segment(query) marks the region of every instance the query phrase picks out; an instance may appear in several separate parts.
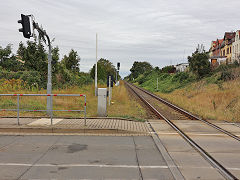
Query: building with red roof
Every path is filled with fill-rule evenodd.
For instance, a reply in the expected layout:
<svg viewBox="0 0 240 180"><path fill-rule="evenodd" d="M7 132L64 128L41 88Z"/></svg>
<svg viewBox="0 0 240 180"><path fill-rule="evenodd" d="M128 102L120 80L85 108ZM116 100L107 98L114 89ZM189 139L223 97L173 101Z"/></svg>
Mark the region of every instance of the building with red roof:
<svg viewBox="0 0 240 180"><path fill-rule="evenodd" d="M212 68L213 67L215 67L222 63L226 60L226 57L224 56L222 56L221 49L224 43L224 39L217 39L216 41L212 41L210 51L209 49L209 54L211 61Z"/></svg>
<svg viewBox="0 0 240 180"><path fill-rule="evenodd" d="M224 37L223 39L217 39L216 41L212 41L211 43L211 47L209 51L209 55L211 60L211 63L212 67L215 67L219 65L220 64L232 64L236 59L239 63L240 59L240 30L236 31L238 32L225 32Z"/></svg>

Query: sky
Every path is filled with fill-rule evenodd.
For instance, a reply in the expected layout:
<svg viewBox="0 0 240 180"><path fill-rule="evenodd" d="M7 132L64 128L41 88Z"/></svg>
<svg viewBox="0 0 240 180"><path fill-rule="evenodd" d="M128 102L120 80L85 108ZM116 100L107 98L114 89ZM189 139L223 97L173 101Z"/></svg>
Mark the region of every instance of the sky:
<svg viewBox="0 0 240 180"><path fill-rule="evenodd" d="M235 31L240 29L240 15L239 10L240 4L240 0L0 0L0 46L4 47L8 44L12 44L13 51L15 54L20 41L25 42L27 41L18 30L22 26L16 22L20 19L20 14L30 14L34 15L35 19L47 32L51 39L56 38L52 46L58 46L60 50L60 57L68 53L72 49L78 52L81 59L80 66L81 71L88 72L96 61L96 32L98 35L98 59L105 58L109 60L116 66L117 62L121 62L120 75L123 77L130 74L130 69L134 61L148 61L154 66L163 67L180 63L187 62L187 58L196 48L198 44L203 44L206 50L210 48L211 41L224 36L224 32Z"/></svg>

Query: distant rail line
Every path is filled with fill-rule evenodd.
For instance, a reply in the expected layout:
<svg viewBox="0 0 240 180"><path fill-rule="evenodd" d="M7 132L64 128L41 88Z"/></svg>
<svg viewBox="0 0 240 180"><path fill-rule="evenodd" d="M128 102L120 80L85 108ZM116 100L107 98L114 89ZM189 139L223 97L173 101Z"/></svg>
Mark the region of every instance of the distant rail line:
<svg viewBox="0 0 240 180"><path fill-rule="evenodd" d="M214 167L227 179L231 179L234 180L238 179L229 171L215 159L205 150L186 134L177 126L171 121L173 120L187 120L185 119L194 120L198 120L216 129L222 133L226 134L232 138L240 142L240 138L232 133L223 129L216 125L206 120L200 118L182 109L171 103L142 88L136 86L125 81L126 86L134 93L136 94L145 105L149 107L152 112L160 119L164 120L180 135L202 156Z"/></svg>

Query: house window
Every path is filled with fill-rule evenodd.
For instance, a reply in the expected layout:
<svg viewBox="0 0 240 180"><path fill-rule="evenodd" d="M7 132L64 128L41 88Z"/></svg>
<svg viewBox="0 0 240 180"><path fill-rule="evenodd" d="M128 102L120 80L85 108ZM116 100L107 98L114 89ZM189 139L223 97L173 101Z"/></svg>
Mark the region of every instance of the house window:
<svg viewBox="0 0 240 180"><path fill-rule="evenodd" d="M223 56L225 56L225 50L223 50Z"/></svg>
<svg viewBox="0 0 240 180"><path fill-rule="evenodd" d="M230 48L230 54L231 52L231 46Z"/></svg>
<svg viewBox="0 0 240 180"><path fill-rule="evenodd" d="M227 54L229 54L229 48L227 48Z"/></svg>

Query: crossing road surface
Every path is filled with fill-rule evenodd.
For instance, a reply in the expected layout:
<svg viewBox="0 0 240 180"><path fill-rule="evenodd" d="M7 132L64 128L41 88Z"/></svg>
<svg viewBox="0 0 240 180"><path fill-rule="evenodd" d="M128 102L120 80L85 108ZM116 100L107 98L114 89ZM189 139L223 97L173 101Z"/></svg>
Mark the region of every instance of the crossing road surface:
<svg viewBox="0 0 240 180"><path fill-rule="evenodd" d="M132 179L164 179L169 180L174 179L172 174L160 152L155 145L151 136L0 136L0 179L8 180L6 179Z"/></svg>

